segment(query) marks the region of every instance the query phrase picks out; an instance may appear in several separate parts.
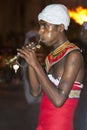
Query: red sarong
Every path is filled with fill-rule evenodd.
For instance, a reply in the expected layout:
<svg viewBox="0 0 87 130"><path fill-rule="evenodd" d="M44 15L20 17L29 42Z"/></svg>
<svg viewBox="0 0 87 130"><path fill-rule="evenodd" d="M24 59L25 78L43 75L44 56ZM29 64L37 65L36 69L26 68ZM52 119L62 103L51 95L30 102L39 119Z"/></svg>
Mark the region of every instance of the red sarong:
<svg viewBox="0 0 87 130"><path fill-rule="evenodd" d="M40 112L38 126L36 130L73 130L73 119L75 110L78 102L78 98L68 98L66 101L61 107L57 108L55 107L46 95L44 92L42 99L41 105L40 108ZM81 89L75 82L72 89L73 90L77 90Z"/></svg>

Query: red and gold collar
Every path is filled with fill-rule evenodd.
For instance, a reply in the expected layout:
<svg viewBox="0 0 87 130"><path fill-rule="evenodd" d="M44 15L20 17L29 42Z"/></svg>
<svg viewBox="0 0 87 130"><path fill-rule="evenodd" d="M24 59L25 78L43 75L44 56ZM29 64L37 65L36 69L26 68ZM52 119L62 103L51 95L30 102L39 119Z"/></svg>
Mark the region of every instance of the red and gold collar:
<svg viewBox="0 0 87 130"><path fill-rule="evenodd" d="M51 67L56 63L58 62L65 56L70 52L74 50L80 50L80 48L75 45L76 44L71 43L68 41L66 41L66 42L57 48L53 51L49 53L45 60L46 68L47 73Z"/></svg>

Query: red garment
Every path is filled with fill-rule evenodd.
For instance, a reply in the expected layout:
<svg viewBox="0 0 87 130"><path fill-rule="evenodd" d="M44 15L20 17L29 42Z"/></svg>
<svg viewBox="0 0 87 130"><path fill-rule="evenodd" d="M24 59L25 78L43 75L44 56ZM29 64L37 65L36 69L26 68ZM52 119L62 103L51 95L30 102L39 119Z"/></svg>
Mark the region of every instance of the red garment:
<svg viewBox="0 0 87 130"><path fill-rule="evenodd" d="M41 105L40 108L40 112L38 126L36 130L73 130L73 118L76 107L78 102L78 98L68 98L66 101L61 107L57 108L55 107L46 95L44 92L42 99ZM72 90L73 88L73 90L77 90L81 89L77 83L74 83Z"/></svg>

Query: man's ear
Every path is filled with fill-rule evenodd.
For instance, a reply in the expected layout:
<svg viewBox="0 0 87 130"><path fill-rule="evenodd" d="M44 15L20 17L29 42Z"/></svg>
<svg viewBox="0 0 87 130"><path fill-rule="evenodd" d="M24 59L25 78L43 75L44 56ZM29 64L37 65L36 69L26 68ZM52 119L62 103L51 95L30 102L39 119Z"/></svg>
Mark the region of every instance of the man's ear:
<svg viewBox="0 0 87 130"><path fill-rule="evenodd" d="M60 24L59 27L59 31L62 32L63 32L65 28L64 25L65 24Z"/></svg>

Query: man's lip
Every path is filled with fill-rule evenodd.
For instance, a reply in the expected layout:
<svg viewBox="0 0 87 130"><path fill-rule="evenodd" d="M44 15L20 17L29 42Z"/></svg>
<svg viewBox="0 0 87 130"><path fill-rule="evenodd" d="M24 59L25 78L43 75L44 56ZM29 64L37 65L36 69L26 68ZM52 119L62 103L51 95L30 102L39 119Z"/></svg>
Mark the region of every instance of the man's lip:
<svg viewBox="0 0 87 130"><path fill-rule="evenodd" d="M40 41L44 41L44 38L40 37Z"/></svg>

